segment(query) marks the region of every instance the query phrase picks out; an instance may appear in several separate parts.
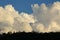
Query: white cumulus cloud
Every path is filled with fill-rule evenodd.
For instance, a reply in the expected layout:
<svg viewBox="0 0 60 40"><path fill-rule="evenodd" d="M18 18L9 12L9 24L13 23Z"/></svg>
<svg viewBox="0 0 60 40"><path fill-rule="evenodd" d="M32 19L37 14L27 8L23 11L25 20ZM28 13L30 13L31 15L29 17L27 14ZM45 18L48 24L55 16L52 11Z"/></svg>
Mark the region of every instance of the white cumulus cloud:
<svg viewBox="0 0 60 40"><path fill-rule="evenodd" d="M32 5L33 13L33 15L36 19L38 23L36 26L36 29L40 32L60 32L60 2L56 1L58 2L54 2L52 5L48 6L45 4L44 3L40 5L36 4Z"/></svg>
<svg viewBox="0 0 60 40"><path fill-rule="evenodd" d="M34 20L33 16L23 12L21 13L20 13L14 9L15 8L11 5L7 5L3 8L4 7L0 7L0 33L4 33L13 32L20 32L18 31L23 32L23 31L27 32L31 32L32 30L32 28L29 23L34 23L35 20Z"/></svg>
<svg viewBox="0 0 60 40"><path fill-rule="evenodd" d="M32 32L33 31L41 33L40 32L44 33L47 32L47 33L50 32L60 32L60 2L55 2L49 6L47 6L47 5L43 3L40 5L36 4L32 5L32 7L33 13L31 14L26 13L22 12L20 13L14 9L15 8L11 5L7 5L3 8L4 7L0 7L0 33L4 33L13 32L11 33L16 32L23 32L23 31L28 32Z"/></svg>

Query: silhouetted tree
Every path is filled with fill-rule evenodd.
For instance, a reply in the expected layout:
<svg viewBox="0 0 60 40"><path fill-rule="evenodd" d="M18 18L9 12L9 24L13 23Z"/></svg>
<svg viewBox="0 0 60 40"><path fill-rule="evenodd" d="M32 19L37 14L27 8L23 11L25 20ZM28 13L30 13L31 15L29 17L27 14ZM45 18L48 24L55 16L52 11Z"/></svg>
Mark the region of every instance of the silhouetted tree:
<svg viewBox="0 0 60 40"><path fill-rule="evenodd" d="M12 34L11 32L8 32L8 34L2 33L4 34L0 35L0 39L4 40L2 39L7 40L16 40L21 39L19 40L26 39L26 40L29 39L27 40L31 39L29 40L34 39L32 40L36 39L34 40L40 40L41 39L46 40L44 39L48 40L50 39L51 40L53 37L54 39L53 40L57 39L55 38L60 38L59 35L60 37L60 33L59 32L55 33L57 32L53 33L54 32L46 33L41 33L31 32L27 33L23 32L17 32Z"/></svg>

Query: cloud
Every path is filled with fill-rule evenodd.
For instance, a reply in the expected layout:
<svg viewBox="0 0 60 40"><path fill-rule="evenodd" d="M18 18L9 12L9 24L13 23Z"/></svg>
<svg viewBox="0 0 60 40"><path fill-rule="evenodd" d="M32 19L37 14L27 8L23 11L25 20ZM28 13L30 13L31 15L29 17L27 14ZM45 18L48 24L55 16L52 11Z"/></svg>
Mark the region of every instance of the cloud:
<svg viewBox="0 0 60 40"><path fill-rule="evenodd" d="M18 13L20 12L16 11L12 5L7 5L3 8L4 7L0 7L0 33L4 33L13 32L11 33L16 32L24 32L22 31L27 32L32 32L33 31L41 33L40 32L44 33L47 32L47 33L52 32L60 32L60 2L54 2L52 5L48 6L44 3L42 3L41 5L35 4L30 6L32 6L33 13L32 14L24 13L25 12Z"/></svg>
<svg viewBox="0 0 60 40"><path fill-rule="evenodd" d="M54 2L52 5L48 6L45 4L44 3L39 6L40 5L36 4L32 5L33 13L33 15L36 19L38 24L36 25L36 29L40 32L60 32L60 2Z"/></svg>
<svg viewBox="0 0 60 40"><path fill-rule="evenodd" d="M0 33L4 33L13 32L11 33L16 32L20 32L18 31L23 32L23 31L27 32L31 32L32 30L32 29L29 23L34 23L35 20L34 20L33 16L23 12L21 13L20 13L14 9L15 8L11 5L7 5L3 8L4 7L0 7Z"/></svg>

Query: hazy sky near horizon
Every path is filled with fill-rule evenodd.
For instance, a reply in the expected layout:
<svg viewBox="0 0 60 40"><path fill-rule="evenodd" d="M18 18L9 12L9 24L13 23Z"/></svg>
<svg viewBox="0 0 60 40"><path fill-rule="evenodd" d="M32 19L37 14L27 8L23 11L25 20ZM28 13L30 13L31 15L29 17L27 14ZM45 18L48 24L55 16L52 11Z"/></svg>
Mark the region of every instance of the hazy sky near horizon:
<svg viewBox="0 0 60 40"><path fill-rule="evenodd" d="M4 6L3 7L6 5L11 4L17 11L21 12L32 13L33 12L31 6L31 5L35 4L39 4L39 5L43 3L47 4L48 5L53 3L57 1L60 1L60 0L0 0L0 6Z"/></svg>

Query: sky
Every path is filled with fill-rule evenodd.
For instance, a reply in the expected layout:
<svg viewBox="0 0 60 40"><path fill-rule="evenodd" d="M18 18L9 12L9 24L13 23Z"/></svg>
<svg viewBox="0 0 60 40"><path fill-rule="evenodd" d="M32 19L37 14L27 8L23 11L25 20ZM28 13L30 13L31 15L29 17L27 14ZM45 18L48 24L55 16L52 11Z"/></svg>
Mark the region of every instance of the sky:
<svg viewBox="0 0 60 40"><path fill-rule="evenodd" d="M32 31L40 33L42 32L43 33L48 32L46 33L53 32L60 32L60 0L0 0L0 35L2 33L6 33L10 32L14 33L15 32L34 32Z"/></svg>
<svg viewBox="0 0 60 40"><path fill-rule="evenodd" d="M31 5L35 4L39 4L39 5L43 3L48 4L52 4L53 2L60 1L60 0L0 0L0 6L4 6L10 4L18 11L20 12L24 12L29 13L29 14L33 12L31 6Z"/></svg>

